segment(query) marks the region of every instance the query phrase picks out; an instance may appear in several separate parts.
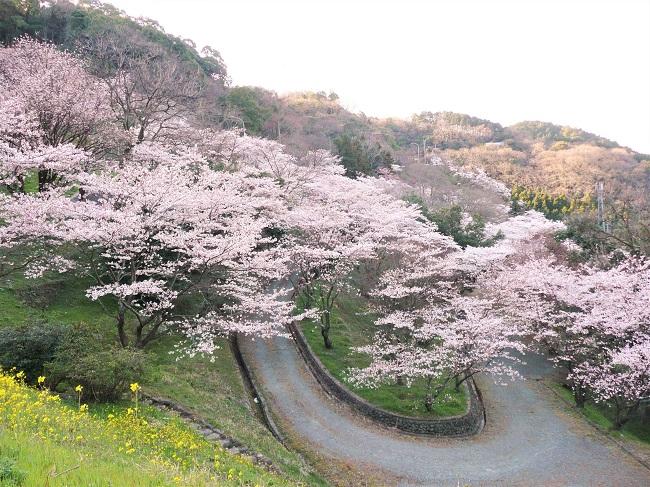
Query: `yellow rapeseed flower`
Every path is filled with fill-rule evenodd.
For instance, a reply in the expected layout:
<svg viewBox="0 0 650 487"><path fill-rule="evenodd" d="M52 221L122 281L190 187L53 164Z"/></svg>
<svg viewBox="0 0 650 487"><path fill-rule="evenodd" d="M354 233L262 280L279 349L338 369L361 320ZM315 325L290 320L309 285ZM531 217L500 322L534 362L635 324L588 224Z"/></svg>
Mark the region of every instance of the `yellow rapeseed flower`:
<svg viewBox="0 0 650 487"><path fill-rule="evenodd" d="M83 389L83 386L82 385L78 385L75 387L75 391L79 393L81 393Z"/></svg>
<svg viewBox="0 0 650 487"><path fill-rule="evenodd" d="M137 383L131 383L130 386L130 390L134 393L135 393L141 389L140 385L136 382Z"/></svg>
<svg viewBox="0 0 650 487"><path fill-rule="evenodd" d="M39 385L44 383L45 381L45 376L39 376L37 380L37 381Z"/></svg>

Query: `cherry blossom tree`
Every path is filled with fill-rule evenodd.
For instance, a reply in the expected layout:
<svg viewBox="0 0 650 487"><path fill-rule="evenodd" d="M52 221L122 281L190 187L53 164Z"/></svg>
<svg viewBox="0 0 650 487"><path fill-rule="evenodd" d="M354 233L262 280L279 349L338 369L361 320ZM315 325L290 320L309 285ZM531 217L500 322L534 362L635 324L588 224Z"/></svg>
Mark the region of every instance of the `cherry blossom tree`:
<svg viewBox="0 0 650 487"><path fill-rule="evenodd" d="M207 80L201 76L200 71L184 62L181 58L167 51L159 45L146 41L124 29L116 31L104 31L88 39L86 49L90 58L93 72L100 78L110 104L117 116L124 131L133 133L135 142L158 140L174 132L178 125L179 120L190 117L207 89ZM211 93L216 97L218 93Z"/></svg>
<svg viewBox="0 0 650 487"><path fill-rule="evenodd" d="M40 142L42 135L34 115L25 113L22 104L14 97L10 97L5 93L0 96L0 181L11 191L18 190L24 192L25 175L26 169L23 164L25 155L30 153Z"/></svg>
<svg viewBox="0 0 650 487"><path fill-rule="evenodd" d="M219 131L211 129L195 130L189 127L182 135L183 140L194 142L201 154L214 165L229 171L241 171L251 175L256 174L270 177L283 187L284 198L295 196L299 189L303 189L305 184L313 181L322 176L343 174L344 170L337 157L324 150L309 151L300 158L286 152L285 147L276 141L246 135L236 130Z"/></svg>
<svg viewBox="0 0 650 487"><path fill-rule="evenodd" d="M89 74L80 60L68 52L60 51L52 45L24 37L18 40L10 47L0 49L0 167L0 175L6 183L18 185L19 189L24 189L24 177L31 171L37 171L39 191L55 182L62 173L79 170L79 165L88 161L87 152L104 153L122 145L127 135L117 130L113 123L114 115L108 103L107 93L100 81Z"/></svg>
<svg viewBox="0 0 650 487"><path fill-rule="evenodd" d="M40 250L44 258L37 261L36 274L42 273L48 265L66 263L78 276L90 276L96 283L86 291L90 299L117 303L116 323L122 345L128 344L127 317L135 321L135 345L142 347L158 336L165 327L178 326L191 338L193 349L210 352L215 335L236 332L265 336L280 332L293 307L276 292L265 296L265 285L270 279L282 276L284 259L279 247L265 233L265 229L281 224L283 209L277 184L269 178L251 178L244 174L212 171L202 157L191 149L170 151L160 145L143 143L135 146L126 164L107 164L103 170L77 174L76 180L85 189L83 197L70 198L64 190L52 189L41 194L4 197L2 213L8 223L0 229L0 244L30 244L35 254ZM178 315L179 303L190 298L202 300L198 320ZM45 260L52 255L60 255L63 260Z"/></svg>
<svg viewBox="0 0 650 487"><path fill-rule="evenodd" d="M650 339L646 338L641 342L634 345L627 345L621 349L614 352L601 364L582 363L573 370L572 375L576 381L586 385L596 402L602 402L612 406L615 412L614 423L614 429L621 429L638 410L642 400L650 398Z"/></svg>
<svg viewBox="0 0 650 487"><path fill-rule="evenodd" d="M600 375L615 368L606 365L613 354L625 347L635 346L647 336L650 319L650 267L647 262L631 257L618 264L603 269L586 265L573 269L559 262L554 257L537 255L533 258L494 270L492 276L481 284L491 288L504 313L514 322L527 323L536 341L551 354L556 364L566 370L578 406L582 407L590 395L594 394L592 370L597 370Z"/></svg>
<svg viewBox="0 0 650 487"><path fill-rule="evenodd" d="M564 223L549 220L542 213L532 210L521 215L513 216L499 223L486 225L486 239L501 233L502 238L496 241L494 245L487 247L474 247L468 246L464 251L451 255L448 261L450 268L464 271L468 275L475 276L488 270L520 252L522 244L535 240L544 238L544 236L565 229Z"/></svg>
<svg viewBox="0 0 650 487"><path fill-rule="evenodd" d="M396 246L396 242L410 242L418 239L427 241L433 247L450 242L435 231L435 227L423 220L419 208L399 200L383 191L382 185L372 178L351 179L338 174L325 174L313 181L305 183L300 199L302 203L290 215L291 226L296 229L290 249L290 264L294 274L294 287L303 297L307 307L315 307L319 310L321 333L326 347L331 348L330 330L332 309L341 289L349 287L351 272L362 263L377 258Z"/></svg>
<svg viewBox="0 0 650 487"><path fill-rule="evenodd" d="M409 252L396 267L385 273L373 295L375 304L374 308L381 316L376 322L378 332L371 344L356 350L371 357L370 367L350 370L350 380L355 384L373 386L388 381L405 381L407 385L416 379L424 379L427 386L427 393L424 399L425 408L429 411L449 383L453 383L457 390L462 383L481 372L502 376L517 376L512 364L518 360L511 352L524 350L517 328L501 318L491 300L473 296L462 296L462 279L458 270L451 272L447 260L460 250L449 248L441 253L432 253L425 250L415 253Z"/></svg>
<svg viewBox="0 0 650 487"><path fill-rule="evenodd" d="M504 312L504 302L494 298L489 291L498 275L503 280L506 275L493 272L500 265L517 255L523 242L542 238L546 234L564 227L560 224L551 222L536 211L509 219L491 228L492 233L501 232L504 237L491 247L468 247L461 249L454 245L432 246L423 241L404 250L392 268L383 274L376 289L371 294L373 309L380 317L376 322L378 332L371 345L357 349L371 357L371 365L364 369L350 371L350 380L358 384L371 385L394 380L410 382L417 378L424 379L429 386L424 405L430 409L443 390L452 382L456 388L476 374L484 372L496 377L511 378L518 375L514 367L525 348L522 339L528 332L527 323L510 318Z"/></svg>

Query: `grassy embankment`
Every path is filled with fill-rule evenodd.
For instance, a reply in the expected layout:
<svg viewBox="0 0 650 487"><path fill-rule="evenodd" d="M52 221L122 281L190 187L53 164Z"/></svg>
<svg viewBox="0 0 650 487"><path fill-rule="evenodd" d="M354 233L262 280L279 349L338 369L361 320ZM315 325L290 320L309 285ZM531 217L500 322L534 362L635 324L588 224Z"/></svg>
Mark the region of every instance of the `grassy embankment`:
<svg viewBox="0 0 650 487"><path fill-rule="evenodd" d="M230 454L219 446L208 442L177 417L168 416L151 407L116 405L111 406L66 403L57 395L25 385L19 376L2 372L0 376L0 477L0 485L49 486L87 486L91 485L150 486L182 485L195 486L220 485L228 486L243 485L287 486L296 484L256 467L245 457Z"/></svg>
<svg viewBox="0 0 650 487"><path fill-rule="evenodd" d="M589 420L594 423L614 437L619 439L630 440L650 445L650 422L639 417L634 418L624 425L620 431L616 431L612 429L614 416L613 412L609 407L588 401L583 409L576 409ZM575 402L572 392L563 385L556 383L552 383L548 385L567 402L575 406Z"/></svg>
<svg viewBox="0 0 650 487"><path fill-rule="evenodd" d="M367 356L354 352L351 348L368 344L374 333L373 316L364 312L365 306L361 298L342 294L338 299L332 317L330 334L334 347L328 350L324 346L318 325L310 321L303 322L302 329L311 348L332 375L344 383L348 369L367 366L370 362ZM442 417L463 414L468 406L465 388L456 393L453 386L446 389L429 413L424 406L426 387L424 380L417 380L410 386L394 384L385 384L375 388L361 388L347 384L349 388L362 398L382 409L409 416L422 417Z"/></svg>
<svg viewBox="0 0 650 487"><path fill-rule="evenodd" d="M171 335L153 343L149 349L149 371L142 383L144 392L168 398L184 405L220 429L254 450L267 456L278 466L287 482L299 482L309 485L321 485L325 484L304 462L301 458L278 443L252 411L235 361L225 341L212 362L209 358L200 357L176 359L170 352L176 340ZM47 282L43 280L30 281L13 276L0 281L0 326L15 326L40 320L54 323L71 324L82 322L100 324L110 336L116 336L114 320L99 304L92 302L84 296L85 283L74 280ZM18 454L17 464L22 464L24 457L37 459L41 462L57 465L58 470L78 457L73 451L63 446L51 445L42 441L25 441L26 436L12 440L7 438L5 448ZM96 464L87 459L78 467L80 471L97 468L96 479L102 479L102 469L110 467L111 461L98 459ZM133 485L148 485L144 479L139 483L140 470L135 465L132 471ZM95 483L86 480L68 485L109 485L104 482ZM111 485L131 485L117 480ZM250 466L251 470L263 473L259 467ZM97 444L97 450L111 449ZM72 455L67 463L62 461L68 454ZM15 444L20 444L22 448L15 448ZM87 455L92 456L93 448ZM79 453L86 454L82 448ZM155 483L150 485L166 485Z"/></svg>

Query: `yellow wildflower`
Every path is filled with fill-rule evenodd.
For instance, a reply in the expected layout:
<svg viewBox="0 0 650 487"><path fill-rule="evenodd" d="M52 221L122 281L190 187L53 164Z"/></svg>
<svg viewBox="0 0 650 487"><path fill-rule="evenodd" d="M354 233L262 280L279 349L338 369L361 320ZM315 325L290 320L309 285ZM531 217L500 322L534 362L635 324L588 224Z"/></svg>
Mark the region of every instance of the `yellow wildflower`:
<svg viewBox="0 0 650 487"><path fill-rule="evenodd" d="M45 381L45 376L39 376L37 379L37 383L40 385L44 383Z"/></svg>
<svg viewBox="0 0 650 487"><path fill-rule="evenodd" d="M79 393L81 393L83 389L83 386L82 385L78 385L75 387L75 391Z"/></svg>
<svg viewBox="0 0 650 487"><path fill-rule="evenodd" d="M131 383L130 386L130 390L134 393L135 393L141 389L140 385L136 382L137 383Z"/></svg>

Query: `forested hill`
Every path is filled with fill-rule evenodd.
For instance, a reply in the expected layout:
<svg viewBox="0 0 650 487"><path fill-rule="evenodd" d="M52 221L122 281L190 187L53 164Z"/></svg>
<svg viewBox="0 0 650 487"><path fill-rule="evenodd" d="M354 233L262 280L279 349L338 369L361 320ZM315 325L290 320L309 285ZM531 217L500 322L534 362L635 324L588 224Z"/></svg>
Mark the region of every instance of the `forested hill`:
<svg viewBox="0 0 650 487"><path fill-rule="evenodd" d="M148 19L133 19L107 3L82 0L76 4L63 0L41 4L35 0L0 0L0 41L7 44L20 35L29 35L52 42L86 57L96 75L111 76L124 68L132 72L138 63L143 84L155 82L186 110L190 107L195 123L220 128L242 127L250 134L279 140L297 155L318 148L328 149L340 156L348 174L370 173L400 165L437 158L474 169L479 168L507 184L525 205L542 211L551 218L573 217L577 228L591 240L627 247L632 250L647 250L643 242L650 241L650 204L646 195L650 186L650 156L638 153L615 142L579 129L535 121L524 121L508 127L468 115L449 112L422 112L407 119L380 119L349 111L340 104L337 93L309 92L280 95L260 87L230 86L227 68L218 51L207 46L199 51L191 40L179 38L167 32L156 22ZM610 234L602 232L595 213L595 185L604 182L605 213ZM141 113L145 125L148 117L160 119L157 114ZM180 114L166 105L170 119ZM174 73L173 77L158 77L161 72ZM120 65L128 59L130 66Z"/></svg>

